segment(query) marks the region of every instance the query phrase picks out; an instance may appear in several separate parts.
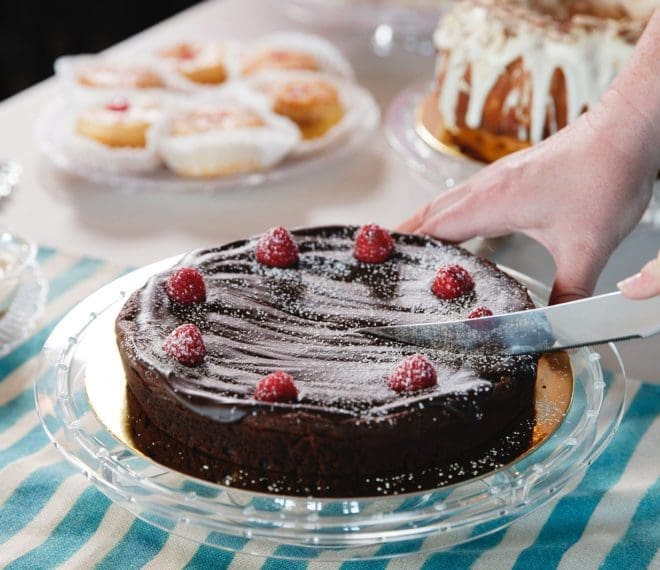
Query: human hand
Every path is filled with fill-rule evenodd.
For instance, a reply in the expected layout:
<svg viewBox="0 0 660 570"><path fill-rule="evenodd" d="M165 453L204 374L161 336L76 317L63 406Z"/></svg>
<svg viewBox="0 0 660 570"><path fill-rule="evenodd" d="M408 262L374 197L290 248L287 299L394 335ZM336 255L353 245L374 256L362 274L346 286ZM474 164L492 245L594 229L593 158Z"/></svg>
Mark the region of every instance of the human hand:
<svg viewBox="0 0 660 570"><path fill-rule="evenodd" d="M617 285L624 295L631 299L644 299L660 295L660 249L658 255L655 259L650 261L642 268L640 272L618 283Z"/></svg>
<svg viewBox="0 0 660 570"><path fill-rule="evenodd" d="M542 243L554 257L556 274L550 303L558 303L590 295L601 270L612 251L637 223L650 199L653 183L660 168L658 152L660 145L660 60L657 56L660 45L660 8L655 10L627 66L614 81L600 103L567 127L532 148L510 155L484 169L460 186L443 194L399 227L402 231L426 233L453 241L463 241L477 235L492 237L519 231ZM632 295L644 295L656 290L650 283L657 270L654 261L650 270L647 265L639 276L621 287Z"/></svg>
<svg viewBox="0 0 660 570"><path fill-rule="evenodd" d="M513 154L485 168L462 185L442 194L399 227L401 231L422 233L460 242L478 235L485 237L501 236L516 231L522 232L544 245L552 255L557 268L550 303L559 303L590 296L599 274L615 247L636 225L649 201L657 170L656 159L649 150L649 140L641 140L639 127L636 142L632 145L619 128L614 128L613 117L635 117L633 110L621 109L625 102L614 96L566 128L532 148Z"/></svg>

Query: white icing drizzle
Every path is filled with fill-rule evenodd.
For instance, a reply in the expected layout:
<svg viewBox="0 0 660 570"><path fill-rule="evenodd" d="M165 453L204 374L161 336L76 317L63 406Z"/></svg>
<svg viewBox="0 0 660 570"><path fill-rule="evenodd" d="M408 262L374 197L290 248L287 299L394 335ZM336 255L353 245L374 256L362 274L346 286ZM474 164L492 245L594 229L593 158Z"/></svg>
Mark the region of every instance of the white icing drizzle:
<svg viewBox="0 0 660 570"><path fill-rule="evenodd" d="M507 114L513 109L519 107L521 100L521 90L514 88L508 93L503 103L503 109L502 107L503 114Z"/></svg>
<svg viewBox="0 0 660 570"><path fill-rule="evenodd" d="M502 113L515 109L519 118L529 113L529 130L520 124L517 138L535 143L542 139L547 116L551 133L558 129L556 111L550 91L553 75L556 69L562 70L566 82L567 122L574 121L584 109L594 105L632 53L635 41L643 28L643 22L629 19L616 20L577 14L562 25L550 15L533 10L534 0L510 0L504 3L493 0L467 0L458 4L440 23L434 35L434 43L440 54L436 68L438 75L444 73L439 99L439 109L444 122L449 129L456 128L457 104L461 91L470 95L464 123L474 130L481 126L485 104L492 89L501 75L512 62L521 59L529 80L523 81L522 89L514 89L505 96ZM599 0L606 7L612 7L612 0ZM470 84L463 79L469 67Z"/></svg>

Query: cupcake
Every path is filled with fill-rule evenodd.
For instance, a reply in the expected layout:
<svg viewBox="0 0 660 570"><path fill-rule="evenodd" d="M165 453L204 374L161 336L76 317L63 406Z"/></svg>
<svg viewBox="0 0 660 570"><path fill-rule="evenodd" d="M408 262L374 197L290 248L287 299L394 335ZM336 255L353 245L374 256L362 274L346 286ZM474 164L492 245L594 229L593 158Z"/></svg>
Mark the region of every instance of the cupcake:
<svg viewBox="0 0 660 570"><path fill-rule="evenodd" d="M137 94L127 94L110 99L105 102L90 104L73 113L70 122L70 131L65 139L68 154L73 161L102 171L115 173L130 172L135 173L152 171L160 165L156 149L156 133L164 117L164 105L158 98Z"/></svg>
<svg viewBox="0 0 660 570"><path fill-rule="evenodd" d="M247 85L265 97L271 109L277 114L288 118L297 125L301 133L301 140L294 153L299 154L320 150L347 134L351 129L356 128L365 109L371 106L371 98L363 89L353 83L328 74L300 71L267 71L247 80Z"/></svg>
<svg viewBox="0 0 660 570"><path fill-rule="evenodd" d="M323 72L349 78L353 78L353 70L348 62L333 45L321 37L301 33L285 32L265 36L244 51L241 60L241 71L244 76L251 76L267 70L290 70Z"/></svg>
<svg viewBox="0 0 660 570"><path fill-rule="evenodd" d="M157 53L157 57L178 75L195 84L203 86L216 86L222 84L234 75L236 65L233 47L227 43L215 41L205 41L203 42L180 42L164 48Z"/></svg>
<svg viewBox="0 0 660 570"><path fill-rule="evenodd" d="M128 98L118 97L103 105L97 105L86 109L81 112L76 123L76 133L109 147L119 148L124 147L143 148L147 147L147 135L149 130L162 116L161 106L157 100L151 99L138 99L132 102Z"/></svg>
<svg viewBox="0 0 660 570"><path fill-rule="evenodd" d="M288 117L298 125L304 139L314 139L324 135L341 120L344 115L344 109L340 99L339 90L333 83L324 79L316 77L312 78L294 78L275 84L272 94L273 110L278 114Z"/></svg>
<svg viewBox="0 0 660 570"><path fill-rule="evenodd" d="M180 175L190 177L216 177L267 169L284 159L298 143L300 139L298 128L289 120L273 113L261 100L242 88L234 88L210 97L199 99L194 103L180 104L169 118L159 145L160 154L168 168Z"/></svg>

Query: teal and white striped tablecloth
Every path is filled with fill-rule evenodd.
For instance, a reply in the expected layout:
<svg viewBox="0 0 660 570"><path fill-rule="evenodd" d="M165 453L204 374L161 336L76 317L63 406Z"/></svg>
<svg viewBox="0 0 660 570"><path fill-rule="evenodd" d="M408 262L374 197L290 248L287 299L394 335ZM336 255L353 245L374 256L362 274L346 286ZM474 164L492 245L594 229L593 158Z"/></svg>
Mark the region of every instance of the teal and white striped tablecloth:
<svg viewBox="0 0 660 570"><path fill-rule="evenodd" d="M78 301L124 272L122 268L90 258L76 258L42 247L38 258L50 286L46 308L34 333L11 353L0 360L0 565L12 568L176 568L296 569L309 567L358 569L403 568L495 569L504 568L605 568L615 570L660 568L660 420L660 386L633 382L630 408L617 435L603 455L586 472L573 492L497 533L439 553L373 561L324 562L324 552L311 562L289 562L267 556L286 554L287 547L263 541L250 543L251 550L263 553L263 558L206 547L149 526L112 502L88 483L87 479L68 464L46 438L34 408L32 391L34 377L38 370L40 348L61 317ZM238 550L245 549L248 540L227 537L227 544Z"/></svg>

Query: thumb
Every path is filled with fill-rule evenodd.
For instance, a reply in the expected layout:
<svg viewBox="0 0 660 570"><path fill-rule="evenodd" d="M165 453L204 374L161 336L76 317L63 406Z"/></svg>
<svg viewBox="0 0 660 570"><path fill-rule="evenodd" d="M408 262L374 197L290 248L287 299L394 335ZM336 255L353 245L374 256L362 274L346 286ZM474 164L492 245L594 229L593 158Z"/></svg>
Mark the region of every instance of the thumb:
<svg viewBox="0 0 660 570"><path fill-rule="evenodd" d="M639 273L622 281L617 284L619 288L625 296L631 299L639 299L650 298L660 294L660 252L659 250L657 258L649 262L643 267Z"/></svg>
<svg viewBox="0 0 660 570"><path fill-rule="evenodd" d="M587 252L583 249L576 248L571 251L553 255L557 268L554 283L550 297L549 304L558 304L581 299L591 296L595 287L597 279L607 260L607 256L599 254Z"/></svg>

